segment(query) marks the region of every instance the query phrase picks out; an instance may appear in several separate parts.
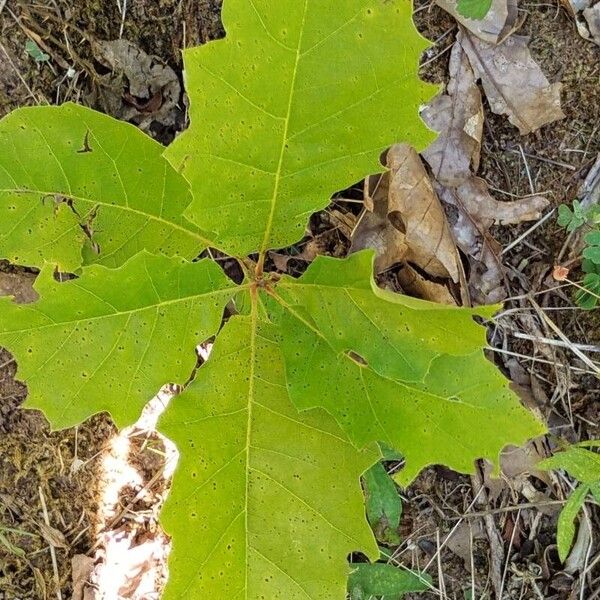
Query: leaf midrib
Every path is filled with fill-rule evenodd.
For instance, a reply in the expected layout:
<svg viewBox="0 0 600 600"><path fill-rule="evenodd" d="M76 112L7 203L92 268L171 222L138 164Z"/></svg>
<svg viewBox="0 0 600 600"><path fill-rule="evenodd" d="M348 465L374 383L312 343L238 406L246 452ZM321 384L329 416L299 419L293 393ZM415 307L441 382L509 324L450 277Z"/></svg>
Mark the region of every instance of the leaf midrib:
<svg viewBox="0 0 600 600"><path fill-rule="evenodd" d="M271 205L262 243L260 248L261 264L264 260L264 255L269 245L269 240L272 230L280 183L288 136L290 120L293 107L297 76L300 59L302 55L300 51L302 46L304 35L308 5L308 0L304 0L304 8L302 21L300 27L292 77L284 126L277 169L276 168L273 194L271 200Z"/></svg>

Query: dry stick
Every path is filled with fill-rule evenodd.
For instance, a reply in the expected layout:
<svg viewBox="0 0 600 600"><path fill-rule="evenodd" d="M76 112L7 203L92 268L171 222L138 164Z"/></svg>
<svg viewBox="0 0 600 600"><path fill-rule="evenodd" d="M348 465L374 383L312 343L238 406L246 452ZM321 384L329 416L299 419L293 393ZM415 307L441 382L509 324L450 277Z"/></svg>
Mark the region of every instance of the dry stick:
<svg viewBox="0 0 600 600"><path fill-rule="evenodd" d="M501 598L500 592L502 576L502 566L504 559L504 548L502 540L495 523L493 515L487 514L482 517L484 522L486 532L490 547L490 575L494 591L497 598ZM474 489L478 489L478 497L480 492L484 503L489 505L489 499L483 483L480 467L478 466L474 474L470 478Z"/></svg>
<svg viewBox="0 0 600 600"><path fill-rule="evenodd" d="M512 336L521 339L529 340L551 345L567 348L575 347L582 351L597 353L600 352L600 346L574 343L570 345L565 342L551 338L534 336L529 334L522 333L518 331L510 332Z"/></svg>
<svg viewBox="0 0 600 600"><path fill-rule="evenodd" d="M434 561L436 561L438 555L443 548L459 526L463 519L462 516L446 537L442 544L438 546L436 553L434 555L429 561L423 570L423 572L426 572ZM467 511L469 511L475 504L479 496L483 489L481 488L474 498L470 505L468 506Z"/></svg>
<svg viewBox="0 0 600 600"><path fill-rule="evenodd" d="M536 357L523 354L502 349L489 346L485 348L490 351L515 357L516 358L525 359L530 361L555 366L555 361L551 361L546 359L536 358ZM567 367L569 370L585 374L597 375L597 370L590 370L577 367L570 365L562 365Z"/></svg>
<svg viewBox="0 0 600 600"><path fill-rule="evenodd" d="M535 195L535 189L529 168L529 166L524 152L521 144L519 144L520 153L525 166L525 168L530 188L531 193Z"/></svg>
<svg viewBox="0 0 600 600"><path fill-rule="evenodd" d="M475 567L474 563L473 542L473 531L471 523L469 521L469 536L470 556L471 578L471 596L473 600L476 598L475 591L476 588L475 583Z"/></svg>
<svg viewBox="0 0 600 600"><path fill-rule="evenodd" d="M560 337L563 342L567 344L569 349L597 375L600 375L600 368L588 357L575 346L552 320L542 311L540 307L534 299L530 296L529 301L536 310L539 317Z"/></svg>
<svg viewBox="0 0 600 600"><path fill-rule="evenodd" d="M438 578L438 582L441 598L445 600L447 599L444 576L443 571L441 560L441 552L438 551L437 554ZM436 531L436 539L438 548L440 548L440 533L439 528Z"/></svg>
<svg viewBox="0 0 600 600"><path fill-rule="evenodd" d="M578 168L570 164L543 157L525 152L523 150L520 145L520 151L513 148L508 149L508 152L519 154L536 160L564 168L575 172Z"/></svg>
<svg viewBox="0 0 600 600"><path fill-rule="evenodd" d="M506 559L502 578L499 596L497 597L501 600L505 584L509 563L511 550L513 546L514 540L515 535L517 530L521 512L521 509L519 509L516 517L515 522L511 536L507 553L506 554Z"/></svg>
<svg viewBox="0 0 600 600"><path fill-rule="evenodd" d="M40 103L38 99L33 92L29 86L12 60L10 56L5 48L3 44L0 43L0 47L6 56L11 66L17 75L20 80L27 90L29 94L36 104Z"/></svg>
<svg viewBox="0 0 600 600"><path fill-rule="evenodd" d="M555 213L555 209L553 209L540 219L532 226L512 242L505 247L500 253L501 256L505 254L531 234L534 231L544 223Z"/></svg>
<svg viewBox="0 0 600 600"><path fill-rule="evenodd" d="M56 586L56 592L58 600L62 600L62 596L60 588L60 581L57 562L56 553L54 546L49 542L49 547L50 551L53 570ZM41 486L39 486L38 489L40 499L42 507L45 524L49 527L51 527L48 512L44 495Z"/></svg>

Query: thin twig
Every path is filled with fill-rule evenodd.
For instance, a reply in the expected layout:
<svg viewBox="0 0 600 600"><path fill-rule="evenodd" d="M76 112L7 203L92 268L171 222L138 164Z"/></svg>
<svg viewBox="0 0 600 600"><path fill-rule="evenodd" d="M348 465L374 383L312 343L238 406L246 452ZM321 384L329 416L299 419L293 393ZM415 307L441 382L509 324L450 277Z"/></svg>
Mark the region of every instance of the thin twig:
<svg viewBox="0 0 600 600"><path fill-rule="evenodd" d="M56 587L57 600L62 600L62 596L60 586L60 580L57 561L55 547L49 542L49 547L50 551L52 564ZM39 486L38 490L43 512L44 520L45 524L49 527L51 527L46 503L42 488L43 487Z"/></svg>

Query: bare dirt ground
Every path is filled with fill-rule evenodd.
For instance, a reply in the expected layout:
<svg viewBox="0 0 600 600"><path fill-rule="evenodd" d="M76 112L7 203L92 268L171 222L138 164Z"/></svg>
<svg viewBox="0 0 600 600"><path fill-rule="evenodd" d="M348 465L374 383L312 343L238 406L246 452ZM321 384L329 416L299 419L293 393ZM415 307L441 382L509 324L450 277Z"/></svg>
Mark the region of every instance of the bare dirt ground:
<svg viewBox="0 0 600 600"><path fill-rule="evenodd" d="M575 259L553 215L503 255L508 313L490 331L491 344L502 351L490 356L517 385L525 403L544 417L552 428L550 437L506 456L504 479L492 480L483 464L472 479L441 468L430 468L404 493L403 544L394 551L394 560L411 567L428 568L437 589L419 597L494 598L500 587L502 599L592 599L600 597L600 567L596 566L598 547L567 569L559 563L555 543L556 519L569 482L536 472L532 464L563 439L573 441L600 437L599 417L600 383L567 347L540 345L539 338L555 336L529 299L543 308L566 338L579 344L600 345L600 312L575 310L571 290L562 288L551 277L554 264ZM181 81L180 49L223 36L219 0L140 0L136 2L85 0L79 2L7 0L0 12L0 117L19 106L75 100L119 117L125 114L165 144L185 125L185 97L177 97L167 118L154 121L147 99L131 96L129 77L99 57L95 42L123 38L157 59ZM25 387L15 380L16 365L5 351L0 354L0 600L38 599L73 596L72 556L93 554L98 540L98 490L102 483L101 463L116 432L107 417L99 415L75 429L50 433L41 414L18 410L26 395ZM494 115L486 104L480 173L501 200L543 192L555 206L575 200L578 189L600 151L600 47L580 37L569 14L557 0L520 2L524 21L519 33L529 35L532 55L550 81L561 81L564 118L523 137L504 116ZM122 489L118 518L109 524L114 530L135 529L134 541L140 544L157 534L156 511L166 491L164 479L155 477L165 467L160 440L133 433L129 459L142 477L136 489ZM424 59L422 78L439 83L447 81L449 51L458 27L452 17L424 0L417 0L415 7L416 26L435 43ZM359 209L353 205L334 202L329 209L311 220L312 238L319 251L339 256L346 254ZM21 287L36 275L5 264L0 267L0 286L8 294L15 273ZM530 227L531 223L492 230L504 248ZM34 40L50 59L38 64L24 51L27 40ZM305 268L302 260L289 260L284 267L293 273ZM595 539L600 532L596 507L590 513ZM344 196L362 198L360 190L350 190ZM572 277L579 277L577 260L572 263ZM123 598L138 598L133 591Z"/></svg>

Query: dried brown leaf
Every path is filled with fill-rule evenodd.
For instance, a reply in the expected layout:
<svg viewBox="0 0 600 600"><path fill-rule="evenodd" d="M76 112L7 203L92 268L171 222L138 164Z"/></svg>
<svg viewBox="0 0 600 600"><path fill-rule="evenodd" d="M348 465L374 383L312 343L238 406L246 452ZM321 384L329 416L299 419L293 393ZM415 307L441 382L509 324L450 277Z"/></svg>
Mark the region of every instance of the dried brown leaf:
<svg viewBox="0 0 600 600"><path fill-rule="evenodd" d="M73 556L71 560L72 572L72 579L73 589L72 600L86 600L86 589L91 578L94 568L94 559L85 555L79 554Z"/></svg>
<svg viewBox="0 0 600 600"><path fill-rule="evenodd" d="M43 522L37 523L37 525L41 535L47 543L51 546L55 548L59 548L68 549L69 545L63 533L56 529L50 526Z"/></svg>
<svg viewBox="0 0 600 600"><path fill-rule="evenodd" d="M398 281L403 291L408 295L441 304L454 305L456 307L457 303L446 285L426 278L411 266L407 264L397 274Z"/></svg>
<svg viewBox="0 0 600 600"><path fill-rule="evenodd" d="M454 527L446 540L446 544L449 550L457 556L463 561L465 569L471 574L471 562L473 557L474 545L475 541L485 539L485 534L482 523L480 519L467 519L460 522Z"/></svg>
<svg viewBox="0 0 600 600"><path fill-rule="evenodd" d="M390 170L371 192L367 192L367 206L373 206L373 211L365 210L353 233L351 252L368 247L376 249L376 270L381 272L398 263L411 262L433 277L449 277L456 282L459 277L458 255L445 214L421 160L413 148L405 144L392 146L387 155L387 165Z"/></svg>
<svg viewBox="0 0 600 600"><path fill-rule="evenodd" d="M575 17L578 12L584 10L590 6L590 0L561 0L561 4L565 7L572 17Z"/></svg>
<svg viewBox="0 0 600 600"><path fill-rule="evenodd" d="M540 219L544 210L550 203L545 197L537 195L515 200L503 202L497 200L490 194L488 185L484 180L478 177L471 177L455 188L454 192L451 196L443 195L445 200L465 210L482 228L487 229L493 225L505 226Z"/></svg>
<svg viewBox="0 0 600 600"><path fill-rule="evenodd" d="M173 69L156 57L147 54L137 46L126 40L120 39L108 41L95 40L92 45L95 58L102 64L111 69L111 74L102 76L106 81L103 87L105 91L97 90L98 96L97 100L104 111L118 118L136 123L144 130L155 120L166 126L175 124L178 112L177 107L180 98L181 88L179 80Z"/></svg>
<svg viewBox="0 0 600 600"><path fill-rule="evenodd" d="M472 267L469 279L471 293L476 303L492 303L502 300L505 296L503 282L504 270L500 259L501 245L489 234L489 229L493 224L502 225L515 224L540 218L544 209L548 206L548 200L541 196L534 196L508 202L500 202L490 194L487 184L483 179L472 176L459 186L452 188L438 184L436 188L440 198L446 203L456 208L456 216L450 222L457 245L471 259Z"/></svg>
<svg viewBox="0 0 600 600"><path fill-rule="evenodd" d="M587 23L590 34L592 38L596 44L600 45L600 4L596 3L593 7L589 8L585 8L583 11L583 15Z"/></svg>
<svg viewBox="0 0 600 600"><path fill-rule="evenodd" d="M399 144L392 147L388 153L387 163L391 173L388 201L388 217L397 230L404 231L408 251L406 259L435 277L449 277L456 283L459 278L458 257L454 240L443 209L422 162L415 150L407 144Z"/></svg>
<svg viewBox="0 0 600 600"><path fill-rule="evenodd" d="M429 127L441 135L421 154L431 167L434 177L442 184L448 186L458 185L478 170L484 118L481 94L476 82L474 74L462 45L457 41L454 45L450 56L449 69L450 78L446 93L436 96L428 105L422 113L423 118Z"/></svg>
<svg viewBox="0 0 600 600"><path fill-rule="evenodd" d="M500 44L495 45L485 42L463 29L457 38L463 46L477 78L481 81L492 111L497 114L507 114L510 122L517 127L522 135L536 130L544 125L563 118L560 99L561 83L550 84L538 65L533 59L527 46L529 38L525 36L511 35Z"/></svg>
<svg viewBox="0 0 600 600"><path fill-rule="evenodd" d="M31 273L8 273L0 272L0 296L12 296L17 303L27 303L34 302L38 299L38 295L33 288L33 284L35 280L35 275Z"/></svg>

